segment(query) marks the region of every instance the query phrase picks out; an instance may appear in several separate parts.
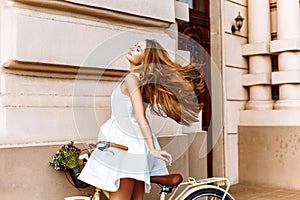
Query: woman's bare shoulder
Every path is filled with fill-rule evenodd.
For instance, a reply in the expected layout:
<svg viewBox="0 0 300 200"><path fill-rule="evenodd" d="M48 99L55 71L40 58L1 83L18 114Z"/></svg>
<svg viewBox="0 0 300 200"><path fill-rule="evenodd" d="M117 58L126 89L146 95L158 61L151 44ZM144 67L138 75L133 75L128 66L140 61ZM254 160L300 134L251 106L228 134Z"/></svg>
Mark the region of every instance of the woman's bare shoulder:
<svg viewBox="0 0 300 200"><path fill-rule="evenodd" d="M140 74L136 72L131 72L126 76L130 75L128 76L132 76L138 79L139 81L140 77Z"/></svg>
<svg viewBox="0 0 300 200"><path fill-rule="evenodd" d="M134 72L129 72L131 73L127 74L124 80L125 82L130 83L139 83L140 78L139 80L140 75L139 74Z"/></svg>

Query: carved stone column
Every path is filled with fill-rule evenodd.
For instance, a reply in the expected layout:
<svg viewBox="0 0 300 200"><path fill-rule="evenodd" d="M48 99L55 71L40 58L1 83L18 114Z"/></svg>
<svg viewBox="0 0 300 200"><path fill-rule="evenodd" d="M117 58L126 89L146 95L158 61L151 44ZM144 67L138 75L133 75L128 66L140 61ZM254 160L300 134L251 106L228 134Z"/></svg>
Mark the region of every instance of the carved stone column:
<svg viewBox="0 0 300 200"><path fill-rule="evenodd" d="M272 73L273 84L279 84L279 100L275 104L275 109L300 109L300 66L300 47L299 6L299 0L277 0L277 12L278 30L277 32L278 40L273 41L271 44L271 51L278 53L278 65L279 71Z"/></svg>
<svg viewBox="0 0 300 200"><path fill-rule="evenodd" d="M273 104L271 90L271 75L272 67L271 58L269 54L269 46L271 38L270 27L270 11L269 0L248 0L248 22L249 44L243 45L243 56L249 56L249 73L242 76L243 86L249 86L249 100L246 105L246 109L251 110L269 110L273 108Z"/></svg>

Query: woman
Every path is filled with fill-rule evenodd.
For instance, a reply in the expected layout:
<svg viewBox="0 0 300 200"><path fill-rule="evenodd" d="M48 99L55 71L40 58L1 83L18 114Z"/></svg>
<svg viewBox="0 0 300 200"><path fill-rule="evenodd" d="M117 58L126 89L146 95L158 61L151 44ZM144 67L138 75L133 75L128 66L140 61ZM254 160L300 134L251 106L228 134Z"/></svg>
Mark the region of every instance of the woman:
<svg viewBox="0 0 300 200"><path fill-rule="evenodd" d="M152 133L149 123L145 115L145 109L148 104L150 110L160 116L169 117L178 123L186 125L197 121L198 114L202 106L198 102L195 92L198 93L202 92L204 84L202 78L197 71L194 66L190 65L183 67L171 61L165 49L155 40L145 40L137 44L131 48L126 57L130 64L131 71L113 91L111 100L112 106L112 114L110 119L102 126L97 140L106 140L128 146L128 152L112 148L108 151L101 151L97 149L93 152L79 177L82 180L99 188L110 191L110 200L142 200L144 196L144 192L150 192L150 175L164 175L168 173L165 162L170 166L172 162L172 157L168 152L161 150L156 138Z"/></svg>

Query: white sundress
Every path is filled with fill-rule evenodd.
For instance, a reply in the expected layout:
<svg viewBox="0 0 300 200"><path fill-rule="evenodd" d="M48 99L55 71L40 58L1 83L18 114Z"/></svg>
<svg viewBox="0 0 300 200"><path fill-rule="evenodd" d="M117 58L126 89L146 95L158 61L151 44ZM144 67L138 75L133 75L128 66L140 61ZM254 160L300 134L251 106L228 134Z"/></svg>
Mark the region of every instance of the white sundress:
<svg viewBox="0 0 300 200"><path fill-rule="evenodd" d="M98 188L112 192L118 190L120 182L120 178L131 178L145 182L145 192L149 193L151 188L150 181L150 176L157 175L164 175L168 174L165 162L152 156L151 155L142 133L135 119L131 102L129 96L122 93L119 84L112 93L111 101L112 111L111 118L102 125L98 137L98 141L109 141L124 145L128 147L128 151L124 151L116 148L109 148L108 150L102 151L95 149L78 178L83 181ZM154 142L156 149L160 149L158 142L155 136L153 135Z"/></svg>

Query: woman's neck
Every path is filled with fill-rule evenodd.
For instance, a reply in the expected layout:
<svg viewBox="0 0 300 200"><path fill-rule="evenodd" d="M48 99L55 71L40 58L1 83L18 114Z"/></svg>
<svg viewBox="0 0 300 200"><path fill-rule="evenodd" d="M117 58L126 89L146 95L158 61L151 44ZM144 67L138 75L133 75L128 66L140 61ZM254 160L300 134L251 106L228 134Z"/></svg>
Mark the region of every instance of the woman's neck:
<svg viewBox="0 0 300 200"><path fill-rule="evenodd" d="M133 69L134 69L138 66L132 63L130 63L130 70L133 71Z"/></svg>

